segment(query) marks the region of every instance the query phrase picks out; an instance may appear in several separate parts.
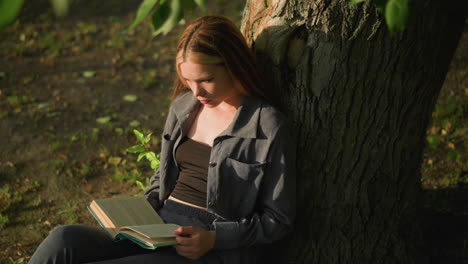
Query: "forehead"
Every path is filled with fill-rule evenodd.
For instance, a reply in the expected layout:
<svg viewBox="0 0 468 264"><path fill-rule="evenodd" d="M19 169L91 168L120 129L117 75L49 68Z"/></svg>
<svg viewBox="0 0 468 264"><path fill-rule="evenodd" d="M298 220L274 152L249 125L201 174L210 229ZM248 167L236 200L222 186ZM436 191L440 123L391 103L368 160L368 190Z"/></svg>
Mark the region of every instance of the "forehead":
<svg viewBox="0 0 468 264"><path fill-rule="evenodd" d="M201 64L190 62L183 62L179 64L179 68L181 76L186 79L197 79L211 76L215 75L222 74L224 70L224 67L220 65L210 64Z"/></svg>

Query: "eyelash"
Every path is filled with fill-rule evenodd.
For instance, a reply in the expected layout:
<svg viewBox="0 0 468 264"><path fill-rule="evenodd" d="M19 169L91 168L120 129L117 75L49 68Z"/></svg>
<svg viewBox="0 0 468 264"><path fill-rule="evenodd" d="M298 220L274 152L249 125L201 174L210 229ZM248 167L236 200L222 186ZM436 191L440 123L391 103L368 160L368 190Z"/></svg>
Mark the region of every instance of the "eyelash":
<svg viewBox="0 0 468 264"><path fill-rule="evenodd" d="M200 82L205 82L209 83L213 81L214 78L210 78L212 79L201 80ZM185 81L188 82L190 82L186 79Z"/></svg>

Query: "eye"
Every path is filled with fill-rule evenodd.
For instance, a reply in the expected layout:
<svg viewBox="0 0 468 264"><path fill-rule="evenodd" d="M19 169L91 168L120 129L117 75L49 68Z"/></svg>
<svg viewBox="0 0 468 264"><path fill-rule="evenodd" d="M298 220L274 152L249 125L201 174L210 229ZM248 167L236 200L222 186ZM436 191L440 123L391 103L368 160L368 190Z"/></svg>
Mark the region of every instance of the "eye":
<svg viewBox="0 0 468 264"><path fill-rule="evenodd" d="M213 78L209 78L211 79L206 79L201 82L210 83L213 81Z"/></svg>

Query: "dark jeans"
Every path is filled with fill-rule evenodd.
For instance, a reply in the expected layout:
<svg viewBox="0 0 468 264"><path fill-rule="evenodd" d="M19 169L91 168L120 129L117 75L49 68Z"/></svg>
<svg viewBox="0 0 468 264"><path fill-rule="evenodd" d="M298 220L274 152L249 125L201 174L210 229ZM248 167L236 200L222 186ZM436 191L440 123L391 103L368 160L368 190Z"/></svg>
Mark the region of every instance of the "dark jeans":
<svg viewBox="0 0 468 264"><path fill-rule="evenodd" d="M155 250L144 249L127 240L115 241L111 240L108 235L102 228L82 225L67 225L55 228L46 239L42 242L33 255L29 263L32 264L54 264L65 263L69 264L82 263L119 264L131 263L174 264L179 264L192 263L199 264L204 263L215 264L222 263L222 254L218 251L211 251L197 261L190 260L184 257L178 255L174 248L170 246L158 248ZM184 205L167 199L164 206L158 212L163 220L167 223L173 223L183 226L195 226L206 229L212 229L211 224L215 218L215 216L203 210Z"/></svg>

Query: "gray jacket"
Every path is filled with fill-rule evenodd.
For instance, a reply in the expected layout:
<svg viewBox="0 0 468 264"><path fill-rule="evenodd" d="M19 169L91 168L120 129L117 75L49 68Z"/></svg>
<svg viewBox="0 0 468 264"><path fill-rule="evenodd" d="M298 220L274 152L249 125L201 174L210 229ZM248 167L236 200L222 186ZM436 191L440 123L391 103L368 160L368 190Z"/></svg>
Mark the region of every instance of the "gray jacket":
<svg viewBox="0 0 468 264"><path fill-rule="evenodd" d="M280 112L265 102L255 98L245 96L230 126L215 139L212 148L207 178L207 210L218 217L213 224L216 233L215 248L225 251L225 263L254 263L257 249L259 245L272 242L281 238L291 230L295 213L295 145L285 118ZM161 148L160 167L151 179L151 186L145 193L148 200L157 208L161 206L161 202L167 199L175 186L179 171L175 158L175 150L188 132L200 103L189 91L176 98L170 108L163 133Z"/></svg>

